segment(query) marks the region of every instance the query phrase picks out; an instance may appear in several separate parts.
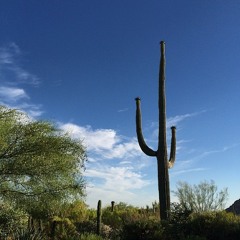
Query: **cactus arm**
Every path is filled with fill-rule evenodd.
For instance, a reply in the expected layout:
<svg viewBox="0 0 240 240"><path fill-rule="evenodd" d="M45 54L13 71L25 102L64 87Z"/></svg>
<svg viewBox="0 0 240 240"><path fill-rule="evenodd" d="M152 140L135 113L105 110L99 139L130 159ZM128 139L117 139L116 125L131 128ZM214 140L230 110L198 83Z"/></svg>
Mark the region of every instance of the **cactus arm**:
<svg viewBox="0 0 240 240"><path fill-rule="evenodd" d="M176 150L176 128L177 127L173 126L171 128L172 133L171 144L170 158L168 164L168 168L172 168L175 162Z"/></svg>
<svg viewBox="0 0 240 240"><path fill-rule="evenodd" d="M146 155L151 156L156 156L157 154L157 152L148 147L144 140L144 138L142 132L141 115L140 102L140 98L136 98L136 128L137 136L139 144L139 145L141 149Z"/></svg>

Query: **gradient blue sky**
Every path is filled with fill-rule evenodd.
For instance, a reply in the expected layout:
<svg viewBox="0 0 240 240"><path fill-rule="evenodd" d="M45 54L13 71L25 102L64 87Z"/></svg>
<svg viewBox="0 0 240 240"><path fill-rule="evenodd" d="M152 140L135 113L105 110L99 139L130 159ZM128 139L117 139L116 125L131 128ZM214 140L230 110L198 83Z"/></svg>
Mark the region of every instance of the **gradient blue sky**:
<svg viewBox="0 0 240 240"><path fill-rule="evenodd" d="M147 142L153 149L157 146L158 93L159 41L166 40L166 82L168 126L177 125L177 157L175 166L170 171L171 190L174 190L178 181L186 181L194 185L205 180L214 180L220 189L227 187L229 191L228 206L240 197L239 179L240 159L240 111L239 107L240 97L240 4L238 0L223 1L205 0L192 1L150 0L91 0L53 1L1 0L0 17L0 104L22 109L35 118L53 121L74 137L82 139L86 145L89 159L84 174L87 180L87 202L91 207L95 207L98 199L102 199L104 205L120 201L139 206L151 205L153 201L158 199L156 160L143 154L138 147L135 130L135 97L140 96L142 100L143 130ZM172 201L176 200L172 194Z"/></svg>

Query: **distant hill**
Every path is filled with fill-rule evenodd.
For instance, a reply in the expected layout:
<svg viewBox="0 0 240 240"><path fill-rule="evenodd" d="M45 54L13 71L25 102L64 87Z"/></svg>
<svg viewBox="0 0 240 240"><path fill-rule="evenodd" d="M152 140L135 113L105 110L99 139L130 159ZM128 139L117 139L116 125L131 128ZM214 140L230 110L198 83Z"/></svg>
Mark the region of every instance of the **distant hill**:
<svg viewBox="0 0 240 240"><path fill-rule="evenodd" d="M225 209L227 212L231 212L237 215L240 215L240 199L238 200L236 200L229 208Z"/></svg>

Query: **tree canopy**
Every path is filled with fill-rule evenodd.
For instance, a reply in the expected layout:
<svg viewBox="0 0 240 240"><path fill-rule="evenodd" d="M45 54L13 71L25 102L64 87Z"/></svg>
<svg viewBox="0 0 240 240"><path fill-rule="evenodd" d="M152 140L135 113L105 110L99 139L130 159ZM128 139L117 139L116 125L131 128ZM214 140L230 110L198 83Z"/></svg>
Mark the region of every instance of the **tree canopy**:
<svg viewBox="0 0 240 240"><path fill-rule="evenodd" d="M178 198L179 202L181 206L188 210L195 212L200 212L211 211L222 210L224 207L226 203L228 197L228 193L226 188L220 191L218 191L218 189L214 181L205 181L203 182L202 182L197 185L193 185L193 186L185 182L178 182L177 186L177 190L173 192Z"/></svg>
<svg viewBox="0 0 240 240"><path fill-rule="evenodd" d="M59 201L65 200L71 197L84 195L84 188L85 184L82 175L82 171L86 157L86 152L80 140L74 140L67 134L61 131L52 123L45 121L38 121L30 119L25 113L15 110L0 106L0 195L2 199L10 200L19 206L23 206L28 203L32 205L37 204L43 207L52 201ZM28 210L31 210L28 205Z"/></svg>

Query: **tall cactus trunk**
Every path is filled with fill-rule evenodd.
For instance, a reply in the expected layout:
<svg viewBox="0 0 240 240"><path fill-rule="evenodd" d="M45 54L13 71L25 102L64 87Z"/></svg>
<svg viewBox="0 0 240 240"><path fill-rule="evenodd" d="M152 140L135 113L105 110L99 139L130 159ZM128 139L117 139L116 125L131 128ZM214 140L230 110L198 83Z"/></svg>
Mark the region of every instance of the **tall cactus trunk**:
<svg viewBox="0 0 240 240"><path fill-rule="evenodd" d="M175 161L176 145L176 128L171 126L172 134L170 158L168 161L167 147L166 132L166 108L165 85L165 43L161 40L161 53L159 75L159 100L158 104L159 110L159 127L158 144L158 148L156 152L147 146L144 140L142 132L141 119L140 98L136 98L136 128L139 145L144 153L149 156L154 156L157 158L158 178L159 197L160 209L160 218L163 220L169 220L170 202L170 196L169 177L168 168L172 167Z"/></svg>
<svg viewBox="0 0 240 240"><path fill-rule="evenodd" d="M158 145L157 158L158 174L158 178L159 196L161 219L168 219L169 215L170 205L170 199L169 180L167 152L166 131L166 107L165 84L165 46L164 42L161 42L161 56L159 70L159 98L158 102L159 112L159 126Z"/></svg>

